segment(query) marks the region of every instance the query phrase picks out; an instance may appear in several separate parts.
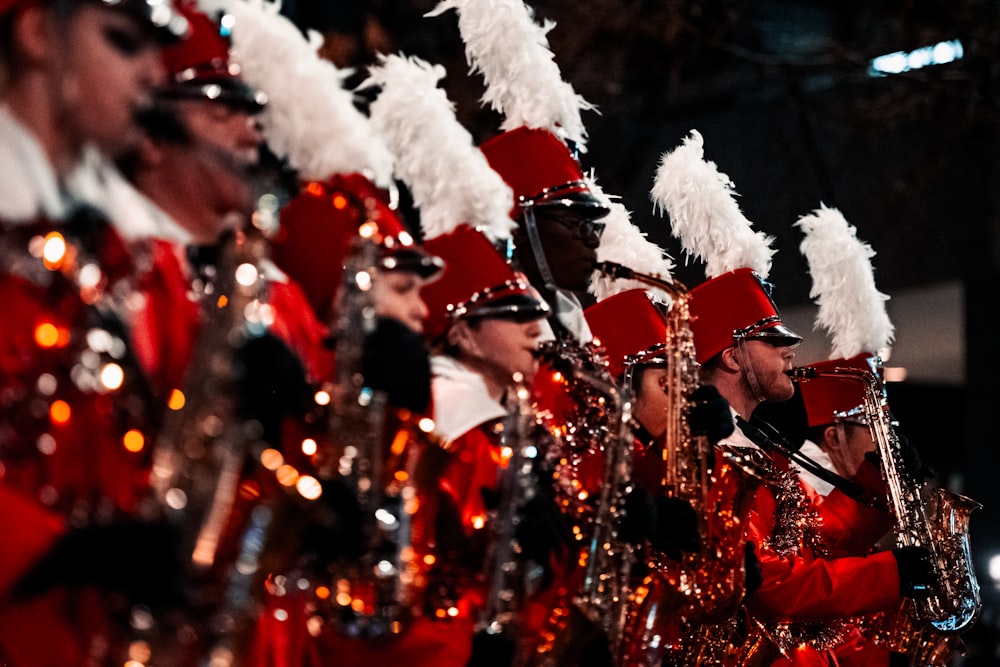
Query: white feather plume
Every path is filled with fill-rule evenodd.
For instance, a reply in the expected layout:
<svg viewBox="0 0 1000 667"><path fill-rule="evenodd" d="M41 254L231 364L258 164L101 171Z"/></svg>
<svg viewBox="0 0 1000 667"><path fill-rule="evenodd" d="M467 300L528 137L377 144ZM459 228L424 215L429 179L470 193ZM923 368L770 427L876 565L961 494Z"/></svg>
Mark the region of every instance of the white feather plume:
<svg viewBox="0 0 1000 667"><path fill-rule="evenodd" d="M693 129L681 146L662 155L651 192L655 212L668 212L673 235L680 241L685 252L706 262L706 277L711 278L739 268L750 268L766 279L769 273L774 250L771 246L774 238L762 232L754 232L751 224L742 213L735 199L737 195L731 180L726 174L719 172L715 163L703 158L703 137Z"/></svg>
<svg viewBox="0 0 1000 667"><path fill-rule="evenodd" d="M638 272L656 276L668 282L673 282L672 271L675 264L664 250L646 238L646 234L631 222L630 213L621 202L604 193L591 175L587 180L590 191L610 209L609 214L600 221L607 224L597 250L597 260L615 262ZM632 279L614 279L595 271L591 280L591 291L599 302L618 293L637 288L645 288L650 295L664 303L672 301L665 291Z"/></svg>
<svg viewBox="0 0 1000 667"><path fill-rule="evenodd" d="M450 231L463 222L478 228L493 241L509 238L516 224L509 215L514 192L491 167L469 133L456 118L453 105L437 83L445 76L444 68L413 57L381 56L378 66L371 67L369 77L361 86L378 85L381 89L376 99L370 106L371 123L393 153L397 176L406 183L420 212L421 226L427 239L434 238Z"/></svg>
<svg viewBox="0 0 1000 667"><path fill-rule="evenodd" d="M815 325L828 331L832 342L831 358L849 358L861 353L884 354L894 338L894 326L888 316L885 305L889 297L876 289L871 259L877 253L867 244L856 237L856 228L847 222L840 210L822 205L818 209L802 217L795 223L805 234L799 248L808 261L812 281L811 296L819 307Z"/></svg>
<svg viewBox="0 0 1000 667"><path fill-rule="evenodd" d="M458 15L458 24L471 70L482 74L487 88L481 101L505 117L502 127L505 131L524 126L534 129L545 129L558 136L575 141L581 152L585 152L587 134L581 118L581 111L596 109L573 90L571 85L563 79L548 42L547 33L556 25L548 20L541 26L536 23L533 10L520 0L442 0L427 16L435 16L454 8Z"/></svg>
<svg viewBox="0 0 1000 667"><path fill-rule="evenodd" d="M320 57L317 52L323 39L313 31L308 40L291 21L278 13L281 4L264 0L239 0L230 3L229 9L235 20L232 30L232 59L241 66L241 77L250 85L268 95L268 104L260 119L268 145L277 154L286 158L303 179L323 179L333 174L362 173L379 186L386 187L392 182L392 160L389 150L373 131L364 115L354 106L353 93L344 87L343 82L349 72L340 71L333 63Z"/></svg>

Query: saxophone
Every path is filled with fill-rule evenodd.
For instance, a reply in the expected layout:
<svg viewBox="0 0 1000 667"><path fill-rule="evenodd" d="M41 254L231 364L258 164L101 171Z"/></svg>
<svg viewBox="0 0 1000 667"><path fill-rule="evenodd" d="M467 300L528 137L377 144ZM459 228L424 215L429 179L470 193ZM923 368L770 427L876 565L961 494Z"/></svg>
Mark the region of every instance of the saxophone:
<svg viewBox="0 0 1000 667"><path fill-rule="evenodd" d="M569 426L571 451L558 453L566 459L580 454L571 450L573 445L581 444L588 454L602 455L601 490L589 522L586 546L581 552L582 577L577 589L553 611L541 642L533 649L532 664L541 667L554 667L579 664L582 654L597 633L603 634L612 656L617 656L620 651L631 593L630 589L631 569L635 559L634 547L619 539L618 529L625 512L625 502L632 485L631 405L631 394L617 388L607 373L605 360L597 350L564 340L544 344L538 356L565 377L576 399L576 405L583 407L577 423ZM571 514L581 515L571 508ZM581 536L586 532L576 528Z"/></svg>
<svg viewBox="0 0 1000 667"><path fill-rule="evenodd" d="M238 514L239 489L250 449L258 434L253 421L239 416L237 400L240 371L234 352L248 341L265 333L271 316L266 300L266 281L259 266L267 251L267 240L254 230L234 233L223 241L214 275L195 286L201 290L202 319L201 332L185 386L183 407L168 414L156 445L150 479L152 494L159 511L181 531L182 556L188 567L189 590L185 590L192 616L181 624L198 623L212 635L197 639L203 646L186 648L197 652L210 651L219 665L235 665L250 624L255 618L250 575L235 566L234 561L255 562L257 547L238 538L243 520ZM195 626L177 636L196 636L203 631Z"/></svg>
<svg viewBox="0 0 1000 667"><path fill-rule="evenodd" d="M336 318L336 375L329 423L330 447L320 455L319 477L346 487L360 515L360 553L340 559L332 568L332 621L337 630L348 636L377 640L401 634L409 619L416 588L417 565L412 546L412 516L416 509L416 492L413 484L415 460L412 444L419 432L417 416L390 411L385 392L369 388L362 373L362 358L366 338L377 326L372 290L379 253L375 225L362 225L348 254L337 299ZM389 427L399 427L389 442Z"/></svg>
<svg viewBox="0 0 1000 667"><path fill-rule="evenodd" d="M713 449L705 437L692 435L689 427L690 395L698 386L698 370L690 324L688 289L679 282L637 272L612 262L601 262L597 269L613 277L636 280L667 292L673 302L667 316L665 347L668 363L668 417L663 450L663 475L660 487L666 496L688 501L699 517L700 551L683 554L680 563L651 550L648 555L649 572L636 592L626 631L625 664L659 664L667 654L676 665L721 665L730 646L727 621L735 615L744 597L745 565L743 518L758 486L767 474L765 462L753 452Z"/></svg>
<svg viewBox="0 0 1000 667"><path fill-rule="evenodd" d="M954 637L969 628L977 618L981 607L980 590L972 562L968 534L969 514L982 506L970 498L940 488L926 489L923 481L915 480L905 472L898 438L893 428L886 391L878 373L882 360L875 358L869 360L870 370L840 367L821 372L812 367L799 367L792 375L801 381L824 375L843 377L863 384L865 400L862 406L876 444L895 522L894 531L897 546L923 546L931 552L937 584L926 599L905 601L901 612L893 622L874 632L876 640L910 656L915 664L946 664L939 655L960 649Z"/></svg>
<svg viewBox="0 0 1000 667"><path fill-rule="evenodd" d="M522 561L516 535L517 524L523 508L536 494L538 482L534 470L534 461L538 453L530 436L535 419L528 388L524 386L522 378L519 373L514 376L515 385L508 393L507 403L508 413L504 423L501 438L501 446L505 456L510 455L500 473L500 503L491 513L491 523L493 534L486 570L488 585L485 604L476 628L477 632L508 637L515 645L515 664L519 665L524 661L521 632L520 616L525 596L529 592L528 574Z"/></svg>

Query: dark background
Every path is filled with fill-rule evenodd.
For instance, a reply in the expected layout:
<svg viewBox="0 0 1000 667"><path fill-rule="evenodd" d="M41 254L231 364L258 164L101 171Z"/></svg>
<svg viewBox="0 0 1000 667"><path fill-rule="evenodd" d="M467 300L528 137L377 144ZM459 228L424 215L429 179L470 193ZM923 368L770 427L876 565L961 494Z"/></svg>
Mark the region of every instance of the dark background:
<svg viewBox="0 0 1000 667"><path fill-rule="evenodd" d="M686 262L665 221L654 215L648 193L661 154L677 147L693 128L704 136L705 156L733 179L742 211L756 228L776 237L777 252L771 274L783 313L810 307L807 265L797 248L802 234L791 223L824 203L839 209L877 253L873 261L880 291L910 297L894 316L898 339L926 343L906 359L912 379L890 385L890 401L904 431L947 488L979 500L985 506L972 514L970 534L985 606L977 624L965 637L970 650L956 665L1000 665L1000 594L985 569L990 556L1000 552L1000 444L997 439L999 365L994 324L1000 268L1000 142L1000 3L995 0L842 0L835 2L776 0L699 2L687 0L535 0L536 16L557 22L548 39L564 78L600 112L583 112L589 138L583 166L593 168L605 192L619 195L638 225L676 260L675 277L692 286L705 279L701 265ZM283 11L300 25L325 34L324 53L339 66L363 68L379 52L418 56L448 69L443 84L465 126L479 142L497 133L501 118L479 106L483 81L469 74L454 12L425 19L435 1L286 0ZM868 76L870 58L960 38L965 57L957 62L889 77ZM942 285L950 286L946 303L920 298ZM933 359L944 358L945 372L923 370Z"/></svg>

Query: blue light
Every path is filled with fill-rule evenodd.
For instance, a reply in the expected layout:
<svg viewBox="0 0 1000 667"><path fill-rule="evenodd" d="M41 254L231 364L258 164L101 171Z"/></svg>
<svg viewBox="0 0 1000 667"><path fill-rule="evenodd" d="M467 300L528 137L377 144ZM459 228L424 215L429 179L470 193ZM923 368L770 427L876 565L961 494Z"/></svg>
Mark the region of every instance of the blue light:
<svg viewBox="0 0 1000 667"><path fill-rule="evenodd" d="M909 52L896 52L879 56L871 60L868 75L874 77L901 73L929 66L945 64L960 59L964 56L964 50L961 41L957 39L938 43Z"/></svg>

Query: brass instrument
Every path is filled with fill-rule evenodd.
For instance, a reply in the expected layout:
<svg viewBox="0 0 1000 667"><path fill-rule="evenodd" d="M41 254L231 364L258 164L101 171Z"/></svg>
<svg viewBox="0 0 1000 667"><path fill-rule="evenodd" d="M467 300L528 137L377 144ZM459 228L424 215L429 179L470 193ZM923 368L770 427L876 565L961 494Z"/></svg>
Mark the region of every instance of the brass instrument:
<svg viewBox="0 0 1000 667"><path fill-rule="evenodd" d="M360 557L341 559L333 565L333 625L346 636L379 639L400 634L411 614L416 568L411 533L417 495L413 483L414 456L410 446L415 425L390 411L385 393L368 386L361 370L366 338L377 326L372 290L380 254L373 225L362 225L347 256L336 306L336 372L329 426L331 446L320 459L319 477L345 485L357 504L361 516ZM389 426L399 427L389 442Z"/></svg>
<svg viewBox="0 0 1000 667"><path fill-rule="evenodd" d="M207 646L190 650L211 652L218 665L238 664L242 641L255 615L251 589L251 574L232 566L236 558L255 563L256 546L235 554L236 538L243 529L236 511L240 484L250 448L260 433L253 420L238 415L237 397L241 371L233 353L249 340L266 332L270 316L265 299L267 285L259 266L266 252L267 240L251 230L249 234L235 233L224 241L214 275L199 284L203 317L200 335L185 388L183 408L169 414L157 443L151 473L151 490L159 508L182 532L183 555L189 569L192 622L201 623L201 629L193 628L193 634L208 633L197 640Z"/></svg>
<svg viewBox="0 0 1000 667"><path fill-rule="evenodd" d="M634 562L634 547L618 539L618 529L625 511L625 500L631 488L631 395L617 388L607 373L606 362L597 350L566 341L556 341L542 345L539 356L562 374L570 384L572 393L587 398L574 402L583 408L578 424L571 425L571 434L580 436L576 441L587 454L600 454L602 463L601 491L589 523L585 548L582 554L582 581L565 605L553 611L549 628L539 646L534 649L533 664L542 667L557 667L577 664L594 633L603 633L613 656L619 654L630 597L631 568ZM570 451L562 453L569 458L582 453Z"/></svg>
<svg viewBox="0 0 1000 667"><path fill-rule="evenodd" d="M970 627L978 616L981 606L980 590L971 559L968 531L969 514L982 506L976 501L940 488L928 489L923 481L913 479L904 469L899 441L893 427L885 388L878 373L881 359L869 359L870 370L840 367L822 372L810 367L793 369L793 376L801 381L824 375L841 377L863 384L865 398L862 409L876 444L895 522L894 531L897 546L922 546L930 551L936 572L937 585L926 599L906 601L901 614L903 620L909 615L911 622L903 622L876 632L875 639L910 655L912 660L924 660L926 656L916 656L934 645L948 644L947 637L957 635Z"/></svg>
<svg viewBox="0 0 1000 667"><path fill-rule="evenodd" d="M664 474L660 484L664 495L689 502L699 517L700 551L683 554L679 563L650 549L648 557L650 572L638 588L630 613L624 648L624 664L659 664L667 654L675 665L722 664L729 649L727 621L735 615L743 600L745 576L744 529L742 521L764 473L765 463L752 452L713 450L706 437L691 435L688 419L690 395L700 384L688 309L689 293L683 284L632 270L611 262L600 262L597 269L613 277L631 279L661 289L671 296L672 306L668 313L664 348L668 362L668 416L663 451Z"/></svg>
<svg viewBox="0 0 1000 667"><path fill-rule="evenodd" d="M521 644L521 613L525 597L530 588L525 565L522 561L516 535L517 524L524 507L537 493L537 479L533 469L537 452L530 436L535 417L528 390L523 384L523 378L517 373L514 387L508 393L508 412L501 435L501 447L509 457L500 472L500 504L490 513L493 536L486 568L488 587L485 604L476 629L491 635L505 635L516 646L515 665L523 664L525 658Z"/></svg>

